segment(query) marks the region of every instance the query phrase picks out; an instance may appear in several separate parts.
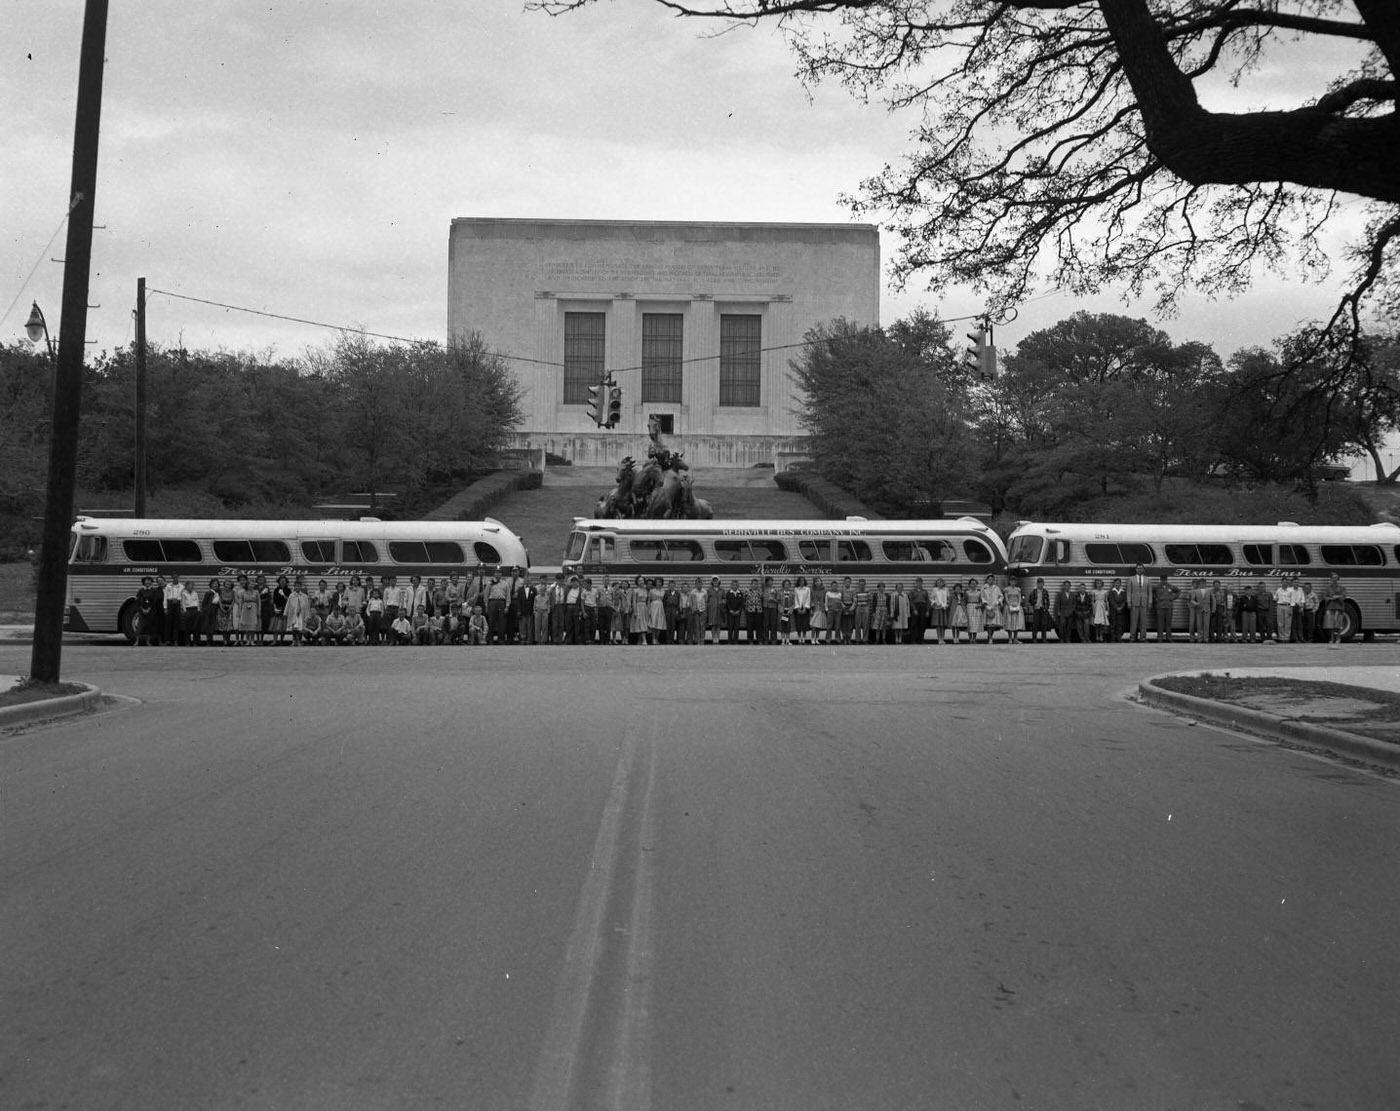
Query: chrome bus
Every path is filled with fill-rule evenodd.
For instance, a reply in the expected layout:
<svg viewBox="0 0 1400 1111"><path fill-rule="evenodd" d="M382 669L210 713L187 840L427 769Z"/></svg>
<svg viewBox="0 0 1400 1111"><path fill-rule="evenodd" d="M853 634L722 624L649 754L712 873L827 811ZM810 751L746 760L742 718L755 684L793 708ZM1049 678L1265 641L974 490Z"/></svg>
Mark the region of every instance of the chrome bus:
<svg viewBox="0 0 1400 1111"><path fill-rule="evenodd" d="M529 567L529 554L518 536L498 521L444 522L357 520L201 520L79 517L73 527L69 561L65 630L79 632L120 632L135 641L136 593L144 576L176 573L203 589L210 577L243 574L303 576L310 580L326 579L332 586L352 575L383 577L474 575L478 569Z"/></svg>
<svg viewBox="0 0 1400 1111"><path fill-rule="evenodd" d="M1166 574L1183 592L1173 612L1173 628L1187 627L1187 591L1199 579L1255 585L1262 578L1271 591L1284 579L1312 582L1314 591L1321 591L1336 572L1347 590L1345 637L1400 630L1400 526L1388 522L1367 526L1307 526L1285 521L1275 525L1089 524L1020 522L1008 541L1008 575L1027 591L1042 577L1052 596L1066 579L1072 583L1130 577L1138 564L1155 580Z"/></svg>
<svg viewBox="0 0 1400 1111"><path fill-rule="evenodd" d="M644 519L575 519L561 564L565 574L609 574L616 577L772 576L776 577L817 576L887 577L962 578L1004 573L1007 552L999 536L985 523L970 517L932 520L846 520Z"/></svg>

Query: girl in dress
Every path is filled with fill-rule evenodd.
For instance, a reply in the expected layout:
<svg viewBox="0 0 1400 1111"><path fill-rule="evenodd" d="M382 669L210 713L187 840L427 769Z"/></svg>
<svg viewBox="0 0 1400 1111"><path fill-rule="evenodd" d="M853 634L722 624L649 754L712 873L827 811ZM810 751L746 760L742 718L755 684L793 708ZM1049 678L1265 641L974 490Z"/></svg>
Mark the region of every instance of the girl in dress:
<svg viewBox="0 0 1400 1111"><path fill-rule="evenodd" d="M232 646L235 627L235 593L233 584L226 578L220 578L218 582L219 599L216 626L217 631L222 634L225 646Z"/></svg>
<svg viewBox="0 0 1400 1111"><path fill-rule="evenodd" d="M795 592L790 580L782 579L778 594L778 627L779 643L785 646L792 643L793 619L795 608Z"/></svg>
<svg viewBox="0 0 1400 1111"><path fill-rule="evenodd" d="M648 628L648 588L644 579L639 574L635 579L630 591L629 608L628 642L632 644L644 643Z"/></svg>
<svg viewBox="0 0 1400 1111"><path fill-rule="evenodd" d="M661 578L655 578L650 581L646 596L646 640L648 644L666 643L667 618L664 603L664 592Z"/></svg>
<svg viewBox="0 0 1400 1111"><path fill-rule="evenodd" d="M1095 579L1091 593L1092 600L1091 623L1092 627L1090 637L1092 642L1107 642L1109 638L1109 628L1110 620L1108 591L1101 579Z"/></svg>
<svg viewBox="0 0 1400 1111"><path fill-rule="evenodd" d="M260 631L261 624L260 613L260 600L258 592L250 585L247 574L239 574L233 591L234 613L233 629L235 636L235 641L238 646L251 646Z"/></svg>
<svg viewBox="0 0 1400 1111"><path fill-rule="evenodd" d="M966 612L967 627L969 642L976 644L980 635L984 632L986 625L986 617L981 586L975 578L969 578L964 593L964 604Z"/></svg>
<svg viewBox="0 0 1400 1111"><path fill-rule="evenodd" d="M809 621L811 643L818 643L822 638L823 633L828 627L825 609L825 587L820 577L813 577L811 588L812 606Z"/></svg>
<svg viewBox="0 0 1400 1111"><path fill-rule="evenodd" d="M891 625L891 643L908 643L911 612L909 597L905 594L902 583L895 583L894 593L890 595Z"/></svg>
<svg viewBox="0 0 1400 1111"><path fill-rule="evenodd" d="M1001 587L997 584L994 576L988 574L981 589L985 617L986 637L988 643L992 642L995 631L1001 628L1005 622L1003 611L1004 593Z"/></svg>
<svg viewBox="0 0 1400 1111"><path fill-rule="evenodd" d="M1026 628L1023 607L1023 596L1020 587L1013 582L1007 585L1003 590L1004 622L1010 644L1019 644L1019 634Z"/></svg>
<svg viewBox="0 0 1400 1111"><path fill-rule="evenodd" d="M955 644L960 643L960 632L968 630L969 620L967 605L966 593L961 583L955 581L949 591L950 604L949 625L951 632L951 641Z"/></svg>
<svg viewBox="0 0 1400 1111"><path fill-rule="evenodd" d="M869 643L882 644L887 642L890 623L890 597L882 582L877 582L871 597L871 628Z"/></svg>

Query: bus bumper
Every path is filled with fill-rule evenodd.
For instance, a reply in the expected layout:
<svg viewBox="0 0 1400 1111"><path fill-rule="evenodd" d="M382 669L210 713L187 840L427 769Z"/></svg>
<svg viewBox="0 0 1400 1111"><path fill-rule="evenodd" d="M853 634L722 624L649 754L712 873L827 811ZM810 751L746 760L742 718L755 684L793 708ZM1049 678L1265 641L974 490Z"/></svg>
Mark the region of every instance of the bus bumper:
<svg viewBox="0 0 1400 1111"><path fill-rule="evenodd" d="M76 632L87 633L91 631L80 614L75 608L70 606L66 611L63 627L64 632Z"/></svg>

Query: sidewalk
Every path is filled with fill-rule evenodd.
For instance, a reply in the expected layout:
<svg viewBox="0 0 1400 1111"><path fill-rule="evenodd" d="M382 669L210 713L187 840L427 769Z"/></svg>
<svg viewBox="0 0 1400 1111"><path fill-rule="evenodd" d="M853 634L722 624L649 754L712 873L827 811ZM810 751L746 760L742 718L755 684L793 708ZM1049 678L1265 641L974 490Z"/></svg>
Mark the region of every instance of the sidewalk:
<svg viewBox="0 0 1400 1111"><path fill-rule="evenodd" d="M1400 666L1233 667L1216 671L1181 671L1144 680L1138 688L1142 701L1205 722L1258 735L1287 744L1319 749L1349 758L1400 770ZM1211 698L1166 688L1172 679L1203 680L1189 685L1211 687Z"/></svg>

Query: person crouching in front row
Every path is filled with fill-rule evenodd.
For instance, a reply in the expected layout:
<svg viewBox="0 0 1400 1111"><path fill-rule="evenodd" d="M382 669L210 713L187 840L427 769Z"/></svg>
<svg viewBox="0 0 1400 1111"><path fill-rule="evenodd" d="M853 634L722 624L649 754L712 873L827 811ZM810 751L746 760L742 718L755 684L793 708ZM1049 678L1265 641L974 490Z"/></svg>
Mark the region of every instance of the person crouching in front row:
<svg viewBox="0 0 1400 1111"><path fill-rule="evenodd" d="M468 622L467 633L468 642L472 645L479 645L486 644L489 638L489 625L480 605L475 605L472 610L472 614Z"/></svg>

